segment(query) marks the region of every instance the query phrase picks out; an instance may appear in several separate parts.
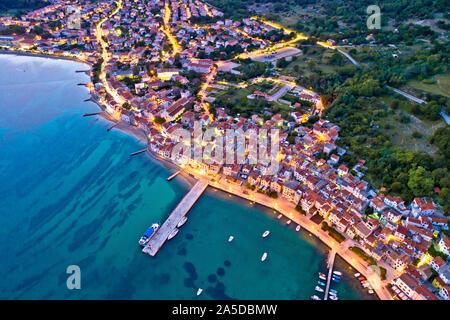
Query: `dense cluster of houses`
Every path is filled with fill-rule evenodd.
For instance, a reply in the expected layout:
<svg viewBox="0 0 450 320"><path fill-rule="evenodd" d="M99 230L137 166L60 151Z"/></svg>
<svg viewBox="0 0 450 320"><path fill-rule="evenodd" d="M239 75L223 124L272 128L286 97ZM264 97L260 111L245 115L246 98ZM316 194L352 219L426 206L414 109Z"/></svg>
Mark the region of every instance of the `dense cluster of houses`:
<svg viewBox="0 0 450 320"><path fill-rule="evenodd" d="M450 239L441 232L448 229L448 221L431 198L415 198L409 206L399 197L393 197L371 189L368 182L362 179L365 162L361 158L353 168L348 168L340 159L347 151L337 146L340 127L321 118L310 127L305 124L311 115L293 111L286 120L278 113L265 120L256 114L249 118L229 116L224 108L217 108L214 118L202 107L190 89L186 73L210 74L214 67L213 53L219 53L229 46L245 49L268 47L272 43L265 35L273 31L273 27L252 19L237 21L222 19L223 13L198 0L136 0L124 2L123 9L102 25L111 56L105 67L108 83L116 94L116 98L107 93L101 82L95 84L98 101L106 106L106 110L114 116L144 131L148 137L148 149L163 158L172 160L172 149L178 143L177 129L184 128L194 134L194 122L199 121L204 130L210 127L223 134L228 129L257 132L274 129L280 129L279 165L276 172L268 172L269 163L261 162L253 166L247 157L246 162L227 164L189 159L188 165L212 176L221 175L231 183L281 197L293 203L299 211L317 221L326 221L342 235L354 239L368 256L391 267L399 276L392 281L392 289L400 299L449 299L449 263L438 256L432 259L427 252L431 245L448 257L450 246ZM46 40L32 35L0 37L0 45L27 48L35 47L39 51L54 54L64 54L59 45L82 45L84 49L73 49L70 53L95 63L100 57L95 32L95 24L112 10L111 1L81 3L81 20L90 21L90 28L72 29L67 27L68 14L63 8L75 1L66 0L28 14L21 19L1 18L0 25L21 24L29 31L36 25L43 26L52 36ZM171 28L182 50L177 58L162 54L169 42L162 30L162 18L170 8ZM209 17L213 19L208 25L190 24L191 17ZM144 61L160 66L153 70L133 69ZM303 99L316 102L321 98L313 93L299 92ZM52 30L50 21L63 21L63 27ZM138 79L131 89L125 78ZM253 96L267 98L262 92L254 92ZM127 102L127 107L118 101L117 97ZM433 274L433 282L428 281Z"/></svg>

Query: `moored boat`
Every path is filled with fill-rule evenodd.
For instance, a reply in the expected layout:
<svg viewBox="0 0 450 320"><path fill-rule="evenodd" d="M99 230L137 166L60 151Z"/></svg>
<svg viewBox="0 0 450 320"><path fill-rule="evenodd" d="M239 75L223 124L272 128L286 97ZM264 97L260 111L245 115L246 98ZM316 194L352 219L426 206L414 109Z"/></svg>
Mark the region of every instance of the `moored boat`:
<svg viewBox="0 0 450 320"><path fill-rule="evenodd" d="M317 295L314 295L310 297L312 298L310 299L315 300L321 300Z"/></svg>
<svg viewBox="0 0 450 320"><path fill-rule="evenodd" d="M291 220L288 220L286 224L289 225L291 222Z"/></svg>
<svg viewBox="0 0 450 320"><path fill-rule="evenodd" d="M277 218L278 219L280 219L282 216L282 214L279 214Z"/></svg>
<svg viewBox="0 0 450 320"><path fill-rule="evenodd" d="M261 258L261 261L265 261L267 257L267 253L265 251Z"/></svg>
<svg viewBox="0 0 450 320"><path fill-rule="evenodd" d="M324 273L320 272L319 271L319 276L323 277L327 277L326 276Z"/></svg>
<svg viewBox="0 0 450 320"><path fill-rule="evenodd" d="M324 288L323 290L320 286L317 286L316 285L315 290L319 292L324 292Z"/></svg>
<svg viewBox="0 0 450 320"><path fill-rule="evenodd" d="M338 271L333 271L333 274L340 276L342 275L342 273Z"/></svg>
<svg viewBox="0 0 450 320"><path fill-rule="evenodd" d="M354 277L358 277L362 274L359 273L356 273L355 272Z"/></svg>
<svg viewBox="0 0 450 320"><path fill-rule="evenodd" d="M326 277L321 275L319 275L319 278L322 280L326 281Z"/></svg>
<svg viewBox="0 0 450 320"><path fill-rule="evenodd" d="M318 281L318 284L324 286L325 286L325 283L324 283L320 281Z"/></svg>
<svg viewBox="0 0 450 320"><path fill-rule="evenodd" d="M299 224L296 228L297 233L300 229L301 228Z"/></svg>
<svg viewBox="0 0 450 320"><path fill-rule="evenodd" d="M183 216L178 223L177 226L179 228L185 224L187 220L187 217L185 216Z"/></svg>
<svg viewBox="0 0 450 320"><path fill-rule="evenodd" d="M328 297L332 300L338 300L338 297L336 296L331 295Z"/></svg>
<svg viewBox="0 0 450 320"><path fill-rule="evenodd" d="M267 229L262 235L263 238L267 237L270 233L269 229L268 231Z"/></svg>
<svg viewBox="0 0 450 320"><path fill-rule="evenodd" d="M139 241L139 245L141 246L145 246L148 242L154 235L159 228L159 223L155 223L150 227L148 228L140 239Z"/></svg>
<svg viewBox="0 0 450 320"><path fill-rule="evenodd" d="M370 294L373 294L374 292L374 290L370 289L372 290L368 290L369 295Z"/></svg>
<svg viewBox="0 0 450 320"><path fill-rule="evenodd" d="M328 290L332 293L337 294L338 292L338 291L334 289L332 289Z"/></svg>
<svg viewBox="0 0 450 320"><path fill-rule="evenodd" d="M179 229L175 228L170 234L169 233L168 240L170 240L177 235L177 234L179 230Z"/></svg>

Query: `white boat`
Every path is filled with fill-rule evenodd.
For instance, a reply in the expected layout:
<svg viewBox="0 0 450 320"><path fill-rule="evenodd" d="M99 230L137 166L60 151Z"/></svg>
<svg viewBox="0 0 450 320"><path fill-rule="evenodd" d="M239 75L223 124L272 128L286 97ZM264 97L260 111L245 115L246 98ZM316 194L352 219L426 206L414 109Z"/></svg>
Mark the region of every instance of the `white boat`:
<svg viewBox="0 0 450 320"><path fill-rule="evenodd" d="M261 261L265 261L267 257L267 253L265 251L261 258Z"/></svg>
<svg viewBox="0 0 450 320"><path fill-rule="evenodd" d="M263 238L267 237L270 233L269 229L268 231L267 229L262 235Z"/></svg>
<svg viewBox="0 0 450 320"><path fill-rule="evenodd" d="M327 280L326 277L319 275L319 277L321 280L325 280L326 281Z"/></svg>
<svg viewBox="0 0 450 320"><path fill-rule="evenodd" d="M299 224L296 228L297 233L299 230L300 232L300 228L301 228Z"/></svg>
<svg viewBox="0 0 450 320"><path fill-rule="evenodd" d="M280 219L282 216L282 214L279 214L277 218L278 219Z"/></svg>
<svg viewBox="0 0 450 320"><path fill-rule="evenodd" d="M202 288L199 288L197 292L197 296L199 296L202 292L203 291Z"/></svg>
<svg viewBox="0 0 450 320"><path fill-rule="evenodd" d="M317 286L316 285L315 290L319 292L324 292L324 291L321 287Z"/></svg>
<svg viewBox="0 0 450 320"><path fill-rule="evenodd" d="M177 235L177 234L179 230L179 229L175 228L170 234L169 233L168 240L170 240Z"/></svg>
<svg viewBox="0 0 450 320"><path fill-rule="evenodd" d="M187 220L187 217L184 216L184 218L183 216L177 225L178 229L179 228L185 224Z"/></svg>
<svg viewBox="0 0 450 320"><path fill-rule="evenodd" d="M230 242L235 238L232 236L230 236L228 240L228 242Z"/></svg>
<svg viewBox="0 0 450 320"><path fill-rule="evenodd" d="M328 297L332 300L338 300L338 297L333 295L331 295Z"/></svg>
<svg viewBox="0 0 450 320"><path fill-rule="evenodd" d="M343 274L341 272L337 271L333 271L333 274L341 276Z"/></svg>
<svg viewBox="0 0 450 320"><path fill-rule="evenodd" d="M373 294L374 292L374 290L368 290L369 295L370 294Z"/></svg>
<svg viewBox="0 0 450 320"><path fill-rule="evenodd" d="M291 222L291 220L288 220L286 224L289 225Z"/></svg>
<svg viewBox="0 0 450 320"><path fill-rule="evenodd" d="M362 274L358 273L355 273L354 276L355 278L360 276Z"/></svg>
<svg viewBox="0 0 450 320"><path fill-rule="evenodd" d="M321 300L317 295L314 295L310 297L312 298L310 299L315 300Z"/></svg>

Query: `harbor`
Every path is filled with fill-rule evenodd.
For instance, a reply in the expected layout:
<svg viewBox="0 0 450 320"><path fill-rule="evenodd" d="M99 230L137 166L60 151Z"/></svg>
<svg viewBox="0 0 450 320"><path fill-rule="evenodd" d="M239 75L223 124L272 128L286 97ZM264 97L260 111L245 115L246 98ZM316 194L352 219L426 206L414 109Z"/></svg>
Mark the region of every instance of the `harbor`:
<svg viewBox="0 0 450 320"><path fill-rule="evenodd" d="M184 217L208 186L208 183L203 181L199 180L195 185L181 201L177 206L171 213L167 219L152 238L149 241L142 251L148 255L155 256L160 249L168 238L170 234L174 231L181 219Z"/></svg>

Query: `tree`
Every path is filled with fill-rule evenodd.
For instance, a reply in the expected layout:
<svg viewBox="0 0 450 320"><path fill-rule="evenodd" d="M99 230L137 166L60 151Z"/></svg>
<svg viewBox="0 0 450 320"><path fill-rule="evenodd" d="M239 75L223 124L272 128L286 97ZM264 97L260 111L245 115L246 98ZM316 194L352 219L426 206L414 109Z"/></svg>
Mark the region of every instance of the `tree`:
<svg viewBox="0 0 450 320"><path fill-rule="evenodd" d="M409 170L409 179L407 184L409 188L413 191L414 196L418 197L427 195L431 196L433 191L434 183L430 173L427 170L420 166L416 167L418 168L413 168Z"/></svg>
<svg viewBox="0 0 450 320"><path fill-rule="evenodd" d="M161 125L165 123L166 121L163 117L157 116L155 116L154 122L157 124Z"/></svg>

